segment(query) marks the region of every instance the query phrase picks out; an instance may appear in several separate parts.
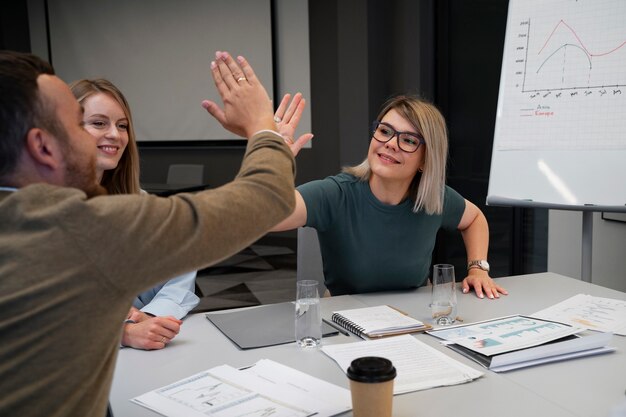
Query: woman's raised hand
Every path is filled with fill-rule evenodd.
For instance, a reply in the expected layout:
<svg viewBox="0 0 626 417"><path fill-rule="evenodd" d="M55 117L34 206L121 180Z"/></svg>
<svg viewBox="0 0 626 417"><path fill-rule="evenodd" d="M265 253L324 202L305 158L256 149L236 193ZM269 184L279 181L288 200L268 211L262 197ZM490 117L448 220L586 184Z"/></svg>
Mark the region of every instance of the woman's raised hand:
<svg viewBox="0 0 626 417"><path fill-rule="evenodd" d="M313 137L313 133L306 133L300 136L298 139L294 140L294 135L300 121L300 119L306 105L306 100L303 98L301 93L296 93L291 101L291 94L285 94L279 106L274 115L274 120L277 124L278 130L283 137L295 156L299 153L300 149Z"/></svg>

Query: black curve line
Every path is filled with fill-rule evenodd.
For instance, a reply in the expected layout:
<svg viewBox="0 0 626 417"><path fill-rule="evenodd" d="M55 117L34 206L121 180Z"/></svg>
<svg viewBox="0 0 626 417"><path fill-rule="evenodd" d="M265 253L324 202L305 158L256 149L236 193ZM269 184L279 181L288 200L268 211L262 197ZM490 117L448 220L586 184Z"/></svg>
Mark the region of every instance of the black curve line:
<svg viewBox="0 0 626 417"><path fill-rule="evenodd" d="M575 44L563 44L563 45L556 49L552 54L547 57L539 67L536 72L537 73L538 73L548 60L553 56L560 50L567 47L567 46L571 46L576 48L582 51L583 53L587 58L589 62L589 69L593 68L592 67L592 62L588 53L581 47Z"/></svg>

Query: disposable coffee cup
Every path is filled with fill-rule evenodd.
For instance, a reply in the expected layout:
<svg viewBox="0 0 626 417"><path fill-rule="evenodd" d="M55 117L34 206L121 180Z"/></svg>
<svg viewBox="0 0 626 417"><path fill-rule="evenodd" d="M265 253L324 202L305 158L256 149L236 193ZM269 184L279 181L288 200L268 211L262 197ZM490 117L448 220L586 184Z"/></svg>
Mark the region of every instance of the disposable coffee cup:
<svg viewBox="0 0 626 417"><path fill-rule="evenodd" d="M391 417L392 413L393 385L394 378L396 377L396 370L391 361L385 358L379 357L362 357L352 361L350 366L347 371L347 375L350 380L350 384L353 412L353 417Z"/></svg>

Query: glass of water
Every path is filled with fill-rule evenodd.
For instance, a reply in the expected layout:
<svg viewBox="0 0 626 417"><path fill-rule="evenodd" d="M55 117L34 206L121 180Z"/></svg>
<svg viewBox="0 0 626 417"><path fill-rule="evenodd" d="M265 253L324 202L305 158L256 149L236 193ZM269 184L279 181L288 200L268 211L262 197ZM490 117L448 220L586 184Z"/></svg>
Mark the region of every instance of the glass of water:
<svg viewBox="0 0 626 417"><path fill-rule="evenodd" d="M449 264L436 264L433 268L432 285L431 308L433 323L437 325L449 325L455 322L457 315L457 302L454 266Z"/></svg>
<svg viewBox="0 0 626 417"><path fill-rule="evenodd" d="M318 282L314 280L302 280L297 282L297 288L295 310L295 337L297 345L304 348L312 347L316 347L320 344L322 335L322 323L320 307L320 300L318 290Z"/></svg>

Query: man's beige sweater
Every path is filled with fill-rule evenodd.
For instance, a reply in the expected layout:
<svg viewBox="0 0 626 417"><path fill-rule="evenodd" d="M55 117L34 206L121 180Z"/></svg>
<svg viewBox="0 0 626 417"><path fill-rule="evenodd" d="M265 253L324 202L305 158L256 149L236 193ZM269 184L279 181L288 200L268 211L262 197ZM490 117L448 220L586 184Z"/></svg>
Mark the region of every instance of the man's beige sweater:
<svg viewBox="0 0 626 417"><path fill-rule="evenodd" d="M277 134L263 131L249 142L239 173L234 181L221 187L195 194L182 194L168 198L132 195L101 196L89 199L81 191L42 184L31 185L14 192L0 190L0 416L104 416L120 339L120 325L128 311L133 297L143 290L171 277L215 263L235 253L258 239L273 226L290 214L294 207L294 165L292 153ZM208 355L212 346L206 346Z"/></svg>

